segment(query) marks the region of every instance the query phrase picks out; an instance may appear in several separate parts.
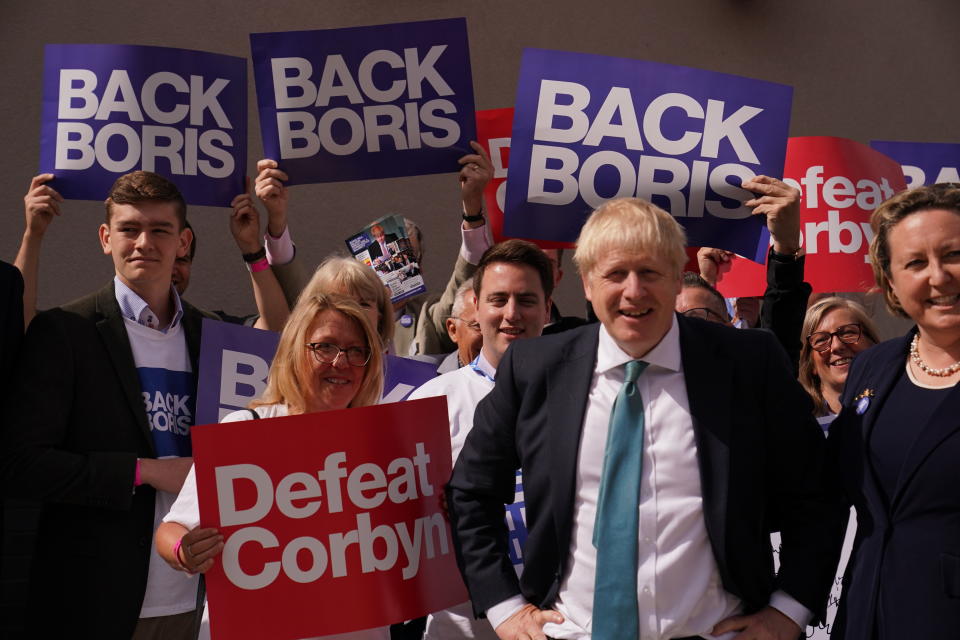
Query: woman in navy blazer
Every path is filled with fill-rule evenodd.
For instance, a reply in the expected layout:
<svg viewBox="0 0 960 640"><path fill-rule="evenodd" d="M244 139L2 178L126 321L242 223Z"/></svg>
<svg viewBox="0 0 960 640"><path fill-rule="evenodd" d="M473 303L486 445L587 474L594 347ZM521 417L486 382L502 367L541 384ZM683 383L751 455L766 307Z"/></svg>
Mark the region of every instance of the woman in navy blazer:
<svg viewBox="0 0 960 640"><path fill-rule="evenodd" d="M842 397L843 411L830 428L830 447L845 496L857 508L858 526L853 553L845 573L843 594L832 636L834 640L946 639L960 637L960 384L960 230L960 184L942 184L905 191L884 203L874 212L871 221L875 234L870 251L875 275L891 311L914 320L917 325L907 336L882 343L855 359Z"/></svg>

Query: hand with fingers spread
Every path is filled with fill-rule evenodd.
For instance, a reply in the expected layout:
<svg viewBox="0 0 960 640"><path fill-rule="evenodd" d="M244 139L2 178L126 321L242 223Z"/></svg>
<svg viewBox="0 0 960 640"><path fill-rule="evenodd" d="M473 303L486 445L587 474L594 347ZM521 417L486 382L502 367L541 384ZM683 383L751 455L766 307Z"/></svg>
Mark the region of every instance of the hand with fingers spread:
<svg viewBox="0 0 960 640"><path fill-rule="evenodd" d="M724 274L730 271L734 254L732 252L710 247L701 247L697 253L697 261L701 277L714 287L722 280Z"/></svg>
<svg viewBox="0 0 960 640"><path fill-rule="evenodd" d="M800 191L777 179L761 175L742 182L742 187L759 195L744 202L745 206L753 208L753 215L765 214L768 228L773 240L773 250L778 254L793 255L800 249Z"/></svg>
<svg viewBox="0 0 960 640"><path fill-rule="evenodd" d="M560 613L552 610L540 609L531 604L526 604L522 608L496 627L495 631L500 640L547 640L542 630L543 626L548 623L561 624L564 619Z"/></svg>
<svg viewBox="0 0 960 640"><path fill-rule="evenodd" d="M257 168L258 174L255 179L255 194L263 202L268 214L268 231L272 237L279 238L286 228L287 222L288 194L286 183L289 179L287 174L278 168L278 163L270 159L262 159L257 162Z"/></svg>
<svg viewBox="0 0 960 640"><path fill-rule="evenodd" d="M54 178L53 174L46 173L35 176L32 180L28 191L24 198L25 216L26 222L25 235L31 235L42 238L54 216L61 216L60 207L63 197L54 189L46 184Z"/></svg>
<svg viewBox="0 0 960 640"><path fill-rule="evenodd" d="M774 607L768 606L751 615L733 616L720 622L711 630L711 634L716 636L735 631L740 632L732 640L797 640L802 632L801 628L791 619Z"/></svg>
<svg viewBox="0 0 960 640"><path fill-rule="evenodd" d="M461 166L459 177L464 214L471 216L481 214L483 206L483 191L493 176L493 170L492 163L487 153L481 145L474 140L469 143L476 153L464 155L458 161ZM478 222L475 226L480 226Z"/></svg>
<svg viewBox="0 0 960 640"><path fill-rule="evenodd" d="M249 192L249 177L246 181L247 192L237 195L230 204L233 209L230 220L230 229L236 242L242 253L247 254L258 252L261 247L260 224L259 213L253 204L253 200Z"/></svg>
<svg viewBox="0 0 960 640"><path fill-rule="evenodd" d="M176 556L183 569L190 573L204 573L214 566L216 557L221 553L224 547L224 537L214 528L197 528L190 531L183 536L176 547Z"/></svg>

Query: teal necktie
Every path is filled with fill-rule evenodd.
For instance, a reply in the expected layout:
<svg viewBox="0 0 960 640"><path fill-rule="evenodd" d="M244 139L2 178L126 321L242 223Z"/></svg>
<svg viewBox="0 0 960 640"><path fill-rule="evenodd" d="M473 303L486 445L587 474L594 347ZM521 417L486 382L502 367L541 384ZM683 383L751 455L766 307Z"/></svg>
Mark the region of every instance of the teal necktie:
<svg viewBox="0 0 960 640"><path fill-rule="evenodd" d="M611 415L605 451L593 538L597 558L592 623L592 640L634 640L639 638L637 587L638 510L644 433L644 415L643 402L636 385L636 380L649 363L641 361L631 361L626 364L625 380L616 398Z"/></svg>

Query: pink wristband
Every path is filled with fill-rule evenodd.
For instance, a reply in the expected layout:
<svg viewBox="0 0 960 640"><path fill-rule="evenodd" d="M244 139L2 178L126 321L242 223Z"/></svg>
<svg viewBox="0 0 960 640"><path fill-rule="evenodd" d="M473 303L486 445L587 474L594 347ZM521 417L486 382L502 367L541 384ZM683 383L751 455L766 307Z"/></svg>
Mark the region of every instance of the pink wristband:
<svg viewBox="0 0 960 640"><path fill-rule="evenodd" d="M181 559L180 555L180 551L182 543L182 537L175 542L173 549L174 557L178 566L184 571L188 573L193 574Z"/></svg>
<svg viewBox="0 0 960 640"><path fill-rule="evenodd" d="M252 263L247 263L247 266L251 274L252 273L256 273L265 270L271 267L266 257L264 257Z"/></svg>
<svg viewBox="0 0 960 640"><path fill-rule="evenodd" d="M141 472L141 460L138 458L136 461L134 486L137 487L142 485Z"/></svg>

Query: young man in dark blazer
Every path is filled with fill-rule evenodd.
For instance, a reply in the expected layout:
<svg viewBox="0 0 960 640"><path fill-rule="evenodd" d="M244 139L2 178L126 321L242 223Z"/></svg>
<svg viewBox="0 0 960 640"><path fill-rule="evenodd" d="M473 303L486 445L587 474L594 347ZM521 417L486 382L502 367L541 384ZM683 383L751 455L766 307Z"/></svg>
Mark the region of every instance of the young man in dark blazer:
<svg viewBox="0 0 960 640"><path fill-rule="evenodd" d="M72 303L38 314L30 324L15 370L12 392L3 408L3 434L0 475L6 494L43 501L28 603L29 628L36 637L137 638L151 626L165 637L187 637L193 622L186 594L176 602L161 602L151 610L144 597L165 589L167 582L151 560L152 536L162 495L175 496L191 464L188 430L192 418L202 313L179 298L171 284L174 259L187 253L192 235L185 225L185 202L174 185L157 174L136 171L117 180L106 202L107 220L99 230L103 252L113 258L116 276L106 287ZM151 359L159 352L182 365L158 368ZM155 392L168 399L161 411ZM186 578L164 566L181 584Z"/></svg>
<svg viewBox="0 0 960 640"><path fill-rule="evenodd" d="M477 615L487 615L501 639L549 637L608 639L686 638L744 630L749 638L794 640L809 621L822 618L835 567L825 565L831 527L842 526L825 495L822 470L824 442L805 395L793 377L786 356L770 334L737 330L674 314L684 257L684 233L669 214L640 199L612 201L597 210L583 228L575 257L587 295L602 323L512 345L498 369L496 387L477 407L473 427L454 470L448 497L459 560ZM522 467L528 534L524 549L525 570L518 581L506 556L507 534L499 504L512 500L514 472ZM781 530L783 543L780 573L775 576L768 532Z"/></svg>

